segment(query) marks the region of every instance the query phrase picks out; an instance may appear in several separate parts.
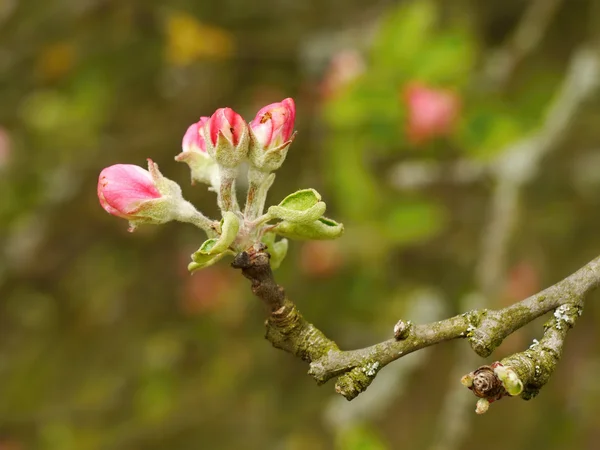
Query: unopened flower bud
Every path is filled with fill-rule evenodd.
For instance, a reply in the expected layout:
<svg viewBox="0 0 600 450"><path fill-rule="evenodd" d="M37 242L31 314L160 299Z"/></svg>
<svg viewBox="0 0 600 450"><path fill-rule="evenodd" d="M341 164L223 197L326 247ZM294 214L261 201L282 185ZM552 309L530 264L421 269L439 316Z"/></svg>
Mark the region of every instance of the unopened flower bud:
<svg viewBox="0 0 600 450"><path fill-rule="evenodd" d="M202 131L203 128L210 118L205 116L201 116L199 121L189 126L183 138L182 143L182 152L196 152L206 154L206 143Z"/></svg>
<svg viewBox="0 0 600 450"><path fill-rule="evenodd" d="M213 189L217 190L219 183L218 168L216 163L209 155L206 148L206 141L204 137L204 128L210 117L201 117L199 121L189 126L182 140L182 152L174 158L179 162L185 162L189 166L191 171L192 183L196 181L212 185Z"/></svg>
<svg viewBox="0 0 600 450"><path fill-rule="evenodd" d="M295 106L293 99L287 98L280 102L268 105L259 110L254 120L250 122L251 136L249 155L250 162L259 169L265 172L270 172L278 169L282 164L286 157L288 148L294 138Z"/></svg>
<svg viewBox="0 0 600 450"><path fill-rule="evenodd" d="M248 151L249 135L248 126L242 117L230 108L220 108L206 121L203 131L206 144L206 149L209 155L219 164L224 167L231 168L237 167L247 155Z"/></svg>
<svg viewBox="0 0 600 450"><path fill-rule="evenodd" d="M183 199L179 185L163 176L154 162L148 160L149 165L147 170L135 165L125 164L117 164L104 169L100 174L98 183L97 192L101 206L110 214L129 220L131 232L140 224L161 224L173 220L179 220L195 223L199 226L206 228L210 226L210 221L203 216L188 202Z"/></svg>
<svg viewBox="0 0 600 450"><path fill-rule="evenodd" d="M485 413L488 411L490 404L489 400L488 400L484 398L481 398L477 401L476 406L476 413L480 415Z"/></svg>

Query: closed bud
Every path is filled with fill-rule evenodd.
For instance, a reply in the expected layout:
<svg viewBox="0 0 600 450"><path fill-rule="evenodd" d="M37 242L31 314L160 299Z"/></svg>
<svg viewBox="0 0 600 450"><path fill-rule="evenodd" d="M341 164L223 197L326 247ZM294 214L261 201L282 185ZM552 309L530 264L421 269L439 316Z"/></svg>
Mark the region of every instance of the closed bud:
<svg viewBox="0 0 600 450"><path fill-rule="evenodd" d="M259 169L265 172L270 172L279 168L282 164L286 157L288 148L294 138L295 106L293 99L288 98L280 102L271 104L264 107L258 112L254 120L250 122L251 136L249 155L250 162Z"/></svg>
<svg viewBox="0 0 600 450"><path fill-rule="evenodd" d="M189 166L191 173L192 183L199 182L211 185L217 191L219 183L218 168L216 163L210 156L207 151L204 135L204 128L210 117L201 117L199 121L189 126L182 140L182 152L174 158L179 162L185 162Z"/></svg>
<svg viewBox="0 0 600 450"><path fill-rule="evenodd" d="M191 205L182 198L180 187L174 182L166 178L160 173L156 164L149 160L149 171L135 165L119 164L106 168L100 173L97 190L98 197L101 205L109 214L129 220L131 232L140 224L161 224L173 220L179 220L183 217L195 214L195 210L190 210Z"/></svg>
<svg viewBox="0 0 600 450"><path fill-rule="evenodd" d="M236 168L248 154L249 135L248 126L242 117L230 108L220 108L206 121L203 130L207 153L220 165L229 168Z"/></svg>

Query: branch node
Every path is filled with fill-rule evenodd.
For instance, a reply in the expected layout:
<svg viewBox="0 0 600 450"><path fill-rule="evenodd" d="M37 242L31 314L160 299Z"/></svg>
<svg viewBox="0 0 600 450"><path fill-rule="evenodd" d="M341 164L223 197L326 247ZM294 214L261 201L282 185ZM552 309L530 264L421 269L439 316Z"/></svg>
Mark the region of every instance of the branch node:
<svg viewBox="0 0 600 450"><path fill-rule="evenodd" d="M402 340L406 339L409 335L412 327L412 321L405 321L401 319L396 324L394 327L394 336L396 340Z"/></svg>

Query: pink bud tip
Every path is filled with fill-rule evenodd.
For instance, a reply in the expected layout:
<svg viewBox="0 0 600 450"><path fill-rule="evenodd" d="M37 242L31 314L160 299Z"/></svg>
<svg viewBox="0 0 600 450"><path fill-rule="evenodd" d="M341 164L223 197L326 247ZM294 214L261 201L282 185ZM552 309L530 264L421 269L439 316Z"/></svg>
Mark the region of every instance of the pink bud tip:
<svg viewBox="0 0 600 450"><path fill-rule="evenodd" d="M208 121L210 117L201 117L199 121L189 126L183 138L182 143L182 150L185 152L197 151L198 152L206 152L206 143L201 133L203 128Z"/></svg>
<svg viewBox="0 0 600 450"><path fill-rule="evenodd" d="M296 112L293 98L287 98L280 102L270 104L260 109L253 121L249 124L260 146L266 149L278 147L291 139L293 132Z"/></svg>
<svg viewBox="0 0 600 450"><path fill-rule="evenodd" d="M448 135L453 131L460 109L460 100L456 93L451 91L431 88L421 83L414 82L407 85L404 90L404 97L408 111L407 134L410 141L414 144L422 143L432 138Z"/></svg>
<svg viewBox="0 0 600 450"><path fill-rule="evenodd" d="M237 146L241 139L247 126L246 123L242 117L230 108L220 108L208 119L205 126L206 128L208 138L214 147L217 144L219 133L223 135L233 146Z"/></svg>
<svg viewBox="0 0 600 450"><path fill-rule="evenodd" d="M143 202L161 197L149 172L139 166L126 164L118 164L106 168L100 173L97 190L99 200L102 207L109 213L116 216L128 219L133 219L139 207Z"/></svg>

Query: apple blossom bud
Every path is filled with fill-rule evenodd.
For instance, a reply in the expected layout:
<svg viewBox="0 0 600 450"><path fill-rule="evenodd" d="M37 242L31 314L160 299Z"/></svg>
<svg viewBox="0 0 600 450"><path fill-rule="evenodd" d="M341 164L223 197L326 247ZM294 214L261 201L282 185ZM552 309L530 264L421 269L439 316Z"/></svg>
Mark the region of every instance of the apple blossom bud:
<svg viewBox="0 0 600 450"><path fill-rule="evenodd" d="M254 120L250 122L251 136L249 155L250 162L256 167L265 172L270 172L279 168L285 159L289 145L293 142L294 135L293 131L295 119L295 105L293 99L288 98L280 102L268 105L259 110Z"/></svg>
<svg viewBox="0 0 600 450"><path fill-rule="evenodd" d="M174 158L179 162L185 162L189 167L191 171L192 184L199 182L211 185L214 190L218 190L219 182L218 166L208 153L206 147L206 142L204 136L204 128L210 117L201 117L199 121L189 126L182 140L182 152Z"/></svg>
<svg viewBox="0 0 600 450"><path fill-rule="evenodd" d="M115 216L132 220L136 219L141 210L143 205L150 201L161 198L161 194L158 190L149 172L136 165L124 164L117 164L104 169L100 174L98 185L98 195L101 205L106 211Z"/></svg>
<svg viewBox="0 0 600 450"><path fill-rule="evenodd" d="M204 137L208 154L219 164L224 167L230 168L234 168L238 166L246 156L248 152L249 137L248 126L242 117L230 108L220 108L207 120L204 126Z"/></svg>
<svg viewBox="0 0 600 450"><path fill-rule="evenodd" d="M409 141L414 144L420 144L434 138L448 135L453 131L460 108L460 102L458 96L452 91L431 88L421 83L414 82L406 86L404 90L404 97L408 111L407 134Z"/></svg>
<svg viewBox="0 0 600 450"><path fill-rule="evenodd" d="M183 138L182 143L182 152L198 152L206 154L206 143L202 134L202 130L203 128L210 118L203 115L198 122L193 124L189 126Z"/></svg>
<svg viewBox="0 0 600 450"><path fill-rule="evenodd" d="M176 220L193 223L204 229L210 229L212 222L202 215L188 202L183 199L179 185L163 176L158 169L157 165L148 159L148 171L136 165L124 164L117 164L104 169L100 174L98 183L97 192L101 206L110 214L129 220L131 232L140 224L161 224L172 220Z"/></svg>

